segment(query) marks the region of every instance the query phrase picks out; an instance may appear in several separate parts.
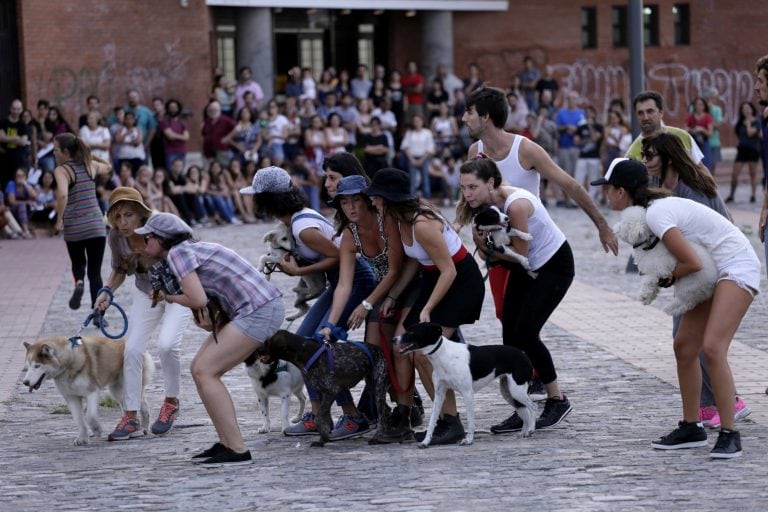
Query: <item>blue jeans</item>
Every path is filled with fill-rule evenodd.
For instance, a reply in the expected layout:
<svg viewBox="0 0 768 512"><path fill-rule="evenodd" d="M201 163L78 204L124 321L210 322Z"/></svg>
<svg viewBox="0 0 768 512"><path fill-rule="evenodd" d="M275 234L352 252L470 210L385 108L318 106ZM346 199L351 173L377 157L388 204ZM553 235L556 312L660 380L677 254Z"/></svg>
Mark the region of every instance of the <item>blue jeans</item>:
<svg viewBox="0 0 768 512"><path fill-rule="evenodd" d="M205 198L207 208L210 213L218 213L223 220L227 222L231 222L234 216L234 209L231 203L231 199L215 195L206 195Z"/></svg>
<svg viewBox="0 0 768 512"><path fill-rule="evenodd" d="M351 292L350 296L336 325L346 327L349 317L356 307L372 292L376 285L373 273L365 261L358 257L356 263ZM296 333L299 337L312 337L328 319L337 282L337 279L332 279L329 287L321 294L305 316ZM350 391L346 390L336 396L338 406L353 401ZM311 401L319 401L319 396L313 388L306 386Z"/></svg>
<svg viewBox="0 0 768 512"><path fill-rule="evenodd" d="M409 161L407 161L408 170L409 172L411 185L410 190L411 195L415 196L417 194L419 181L419 175L420 177L420 185L422 192L422 197L426 199L431 199L431 192L429 174L429 159L427 159L420 166L415 166Z"/></svg>

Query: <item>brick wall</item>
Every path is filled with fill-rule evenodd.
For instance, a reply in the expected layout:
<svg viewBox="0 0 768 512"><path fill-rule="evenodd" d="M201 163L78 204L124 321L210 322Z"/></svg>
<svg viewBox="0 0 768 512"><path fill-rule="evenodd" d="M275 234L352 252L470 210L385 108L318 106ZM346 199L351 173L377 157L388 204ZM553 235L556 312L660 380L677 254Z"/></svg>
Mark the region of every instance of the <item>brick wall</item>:
<svg viewBox="0 0 768 512"><path fill-rule="evenodd" d="M196 150L200 147L199 127L211 87L211 23L208 9L204 0L188 0L188 7L182 7L179 0L136 0L126 1L104 0L78 0L74 2L51 2L47 0L25 0L20 3L20 43L23 69L22 82L24 102L33 109L38 99L45 98L62 108L66 119L75 127L79 116L84 110L87 96L93 94L100 98L103 112L107 115L115 105L125 103L126 89L133 88L140 92L143 104L149 105L153 96L164 98L175 97L195 113L189 121L192 138L189 149Z"/></svg>

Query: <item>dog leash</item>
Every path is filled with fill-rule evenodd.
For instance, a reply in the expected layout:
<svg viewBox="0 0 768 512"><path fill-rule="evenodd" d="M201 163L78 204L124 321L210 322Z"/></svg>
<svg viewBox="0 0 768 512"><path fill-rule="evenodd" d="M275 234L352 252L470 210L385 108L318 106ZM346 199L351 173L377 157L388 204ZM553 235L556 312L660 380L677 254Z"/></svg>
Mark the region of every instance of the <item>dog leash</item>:
<svg viewBox="0 0 768 512"><path fill-rule="evenodd" d="M411 377L407 387L403 387L400 383L398 379L395 371L393 358L391 352L390 341L385 335L383 327L383 321L384 317L380 314L378 319L380 340L382 340L381 347L385 357L391 385L396 393L406 393L411 391L415 384L415 371L411 372Z"/></svg>
<svg viewBox="0 0 768 512"><path fill-rule="evenodd" d="M107 338L114 339L118 339L122 337L126 334L128 327L128 320L126 312L119 304L114 301L114 293L107 287L103 287L96 294L97 298L103 292L107 293L109 297L109 302L105 312L109 307L114 306L120 313L123 318L123 328L121 332L115 335L107 332L104 322L104 317L98 308L94 308L92 312L88 315L83 323L72 338L68 338L72 348L82 344L82 340L80 334L84 328L90 324L94 318L98 318L97 323L101 331Z"/></svg>

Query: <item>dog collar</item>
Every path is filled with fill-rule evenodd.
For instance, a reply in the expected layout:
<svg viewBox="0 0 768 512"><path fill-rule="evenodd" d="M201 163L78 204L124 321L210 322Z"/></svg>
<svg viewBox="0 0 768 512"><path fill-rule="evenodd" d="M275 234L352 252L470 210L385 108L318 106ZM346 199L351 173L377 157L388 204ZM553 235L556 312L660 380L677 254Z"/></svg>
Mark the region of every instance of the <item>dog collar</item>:
<svg viewBox="0 0 768 512"><path fill-rule="evenodd" d="M69 340L71 348L74 348L80 345L82 345L82 338L79 336L74 336L70 338L69 339Z"/></svg>
<svg viewBox="0 0 768 512"><path fill-rule="evenodd" d="M443 336L441 336L440 339L434 349L427 354L427 355L431 355L435 353L440 347L443 341Z"/></svg>
<svg viewBox="0 0 768 512"><path fill-rule="evenodd" d="M633 245L633 248L636 249L640 247L645 251L651 250L657 245L660 240L658 237L654 236L646 240Z"/></svg>

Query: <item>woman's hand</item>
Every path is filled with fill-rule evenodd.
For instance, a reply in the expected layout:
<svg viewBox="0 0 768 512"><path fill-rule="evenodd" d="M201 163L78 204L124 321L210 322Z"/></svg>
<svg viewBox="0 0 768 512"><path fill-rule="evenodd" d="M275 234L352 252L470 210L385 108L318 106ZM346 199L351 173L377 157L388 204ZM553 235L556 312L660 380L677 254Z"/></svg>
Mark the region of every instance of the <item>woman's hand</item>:
<svg viewBox="0 0 768 512"><path fill-rule="evenodd" d="M387 318L391 317L394 313L395 309L396 301L393 297L387 296L382 302L381 306L380 311L382 317Z"/></svg>
<svg viewBox="0 0 768 512"><path fill-rule="evenodd" d="M431 308L427 308L426 305L422 310L419 316L419 321L423 323L427 323L431 321L430 317L431 315Z"/></svg>
<svg viewBox="0 0 768 512"><path fill-rule="evenodd" d="M351 314L349 318L347 323L349 330L355 329L361 326L367 317L368 311L360 303L354 310Z"/></svg>
<svg viewBox="0 0 768 512"><path fill-rule="evenodd" d="M58 234L64 231L63 219L57 219L57 220L54 227L54 234Z"/></svg>
<svg viewBox="0 0 768 512"><path fill-rule="evenodd" d="M99 310L103 314L110 305L110 295L107 291L103 291L97 296L95 303L95 308Z"/></svg>
<svg viewBox="0 0 768 512"><path fill-rule="evenodd" d="M278 263L281 271L288 275L293 276L299 275L300 268L295 259L291 254L286 254L282 262Z"/></svg>
<svg viewBox="0 0 768 512"><path fill-rule="evenodd" d="M330 341L331 339L331 328L327 327L324 327L317 331L317 335L318 334L323 337L326 341Z"/></svg>

